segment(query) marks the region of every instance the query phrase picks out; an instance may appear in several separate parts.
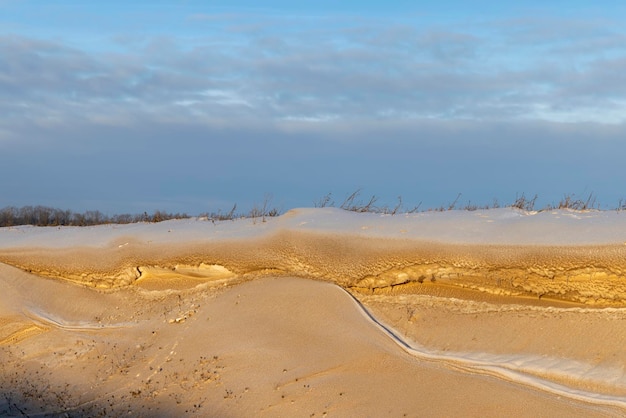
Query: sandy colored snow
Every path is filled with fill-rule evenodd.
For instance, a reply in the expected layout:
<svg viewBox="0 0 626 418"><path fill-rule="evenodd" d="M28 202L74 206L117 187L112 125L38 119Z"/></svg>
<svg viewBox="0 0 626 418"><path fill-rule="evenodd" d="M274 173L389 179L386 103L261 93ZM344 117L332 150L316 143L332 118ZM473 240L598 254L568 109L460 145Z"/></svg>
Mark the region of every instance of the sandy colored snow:
<svg viewBox="0 0 626 418"><path fill-rule="evenodd" d="M281 217L214 222L206 219L175 220L156 224L108 225L92 227L0 228L0 386L0 416L63 414L93 416L292 416L620 416L626 413L626 329L622 326L626 317L626 213L558 211L531 213L511 209L435 212L401 215L357 214L332 208L292 210Z"/></svg>

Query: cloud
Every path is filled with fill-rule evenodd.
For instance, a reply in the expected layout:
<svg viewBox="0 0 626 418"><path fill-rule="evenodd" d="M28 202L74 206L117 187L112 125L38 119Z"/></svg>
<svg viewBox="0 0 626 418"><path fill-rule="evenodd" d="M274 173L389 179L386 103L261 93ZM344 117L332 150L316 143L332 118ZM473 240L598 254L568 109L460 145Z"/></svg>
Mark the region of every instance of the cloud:
<svg viewBox="0 0 626 418"><path fill-rule="evenodd" d="M178 29L155 25L148 32L123 26L98 38L96 47L72 34L34 35L27 31L0 35L0 178L7 179L1 187L0 204L38 204L115 212L160 209L198 213L239 204L243 210L270 192L286 207L309 205L330 191L338 200L358 188L380 195L381 203L393 204L400 194L408 205L438 206L453 201L459 193L476 203L513 200L516 193L539 194L548 204L566 193L595 192L602 203L615 204L626 179L620 159L625 153L626 51L621 21L562 18L436 22L419 15L408 18L378 18L348 15L309 17L248 12L233 14L210 14L156 19Z"/></svg>
<svg viewBox="0 0 626 418"><path fill-rule="evenodd" d="M567 193L595 192L603 204L617 204L620 185L626 182L623 166L626 105L624 33L618 21L587 22L566 18L536 18L446 23L430 22L419 16L411 19L282 16L258 14L215 14L178 19L184 30L122 31L110 34L94 48L68 37L16 33L0 36L0 176L4 180L0 195L9 204L38 204L115 212L160 209L195 213L220 208L206 206L221 201L225 210L237 202L242 210L270 192L286 207L306 206L331 191L337 200L359 188L379 195L382 203L394 204L399 194L408 205L438 206L453 201L459 192L475 203L510 202L517 193L538 194L547 204Z"/></svg>
<svg viewBox="0 0 626 418"><path fill-rule="evenodd" d="M378 127L405 126L422 135L434 120L460 128L466 121L533 126L540 122L622 125L626 111L626 50L622 28L614 22L561 18L525 19L460 23L455 26L418 21L363 18L349 21L343 17L309 18L246 14L214 14L187 16L187 32L151 34L112 33L109 48L88 49L62 39L44 40L18 34L0 37L0 147L18 141L27 144L49 141L86 141L81 136L65 134L80 128L88 138L94 132L122 128L132 133L146 126L188 126L198 130L233 130L245 125L271 136L271 132L322 135L335 138L356 135L370 137L359 126ZM381 139L392 135L381 131Z"/></svg>
<svg viewBox="0 0 626 418"><path fill-rule="evenodd" d="M3 147L0 157L0 177L4 179L0 205L44 204L81 210L98 209L109 213L161 209L199 213L207 210L228 209L236 202L243 211L270 193L276 197L275 203L284 207L311 206L315 200L331 191L338 201L359 187L366 194L378 194L381 204L394 204L399 194L408 206L422 202L424 208L448 204L461 192L461 203L469 199L478 204L489 203L496 197L502 202L511 202L517 193L540 194L540 204L555 202L565 193L595 193L603 205L615 205L623 195L620 187L626 180L621 161L626 150L626 126L589 124L557 124L553 122L494 122L423 120L353 121L342 120L327 121L285 120L271 126L265 123L221 126L192 122L176 123L169 121L138 120L131 126L98 125L82 121L69 126L24 126L23 136L36 141Z"/></svg>
<svg viewBox="0 0 626 418"><path fill-rule="evenodd" d="M113 36L110 51L82 49L60 41L44 41L17 34L0 38L0 52L5 59L0 64L0 97L6 118L2 123L5 132L15 123L73 123L76 119L101 123L126 124L136 120L203 121L207 123L240 124L242 120L271 123L287 120L303 120L323 122L342 120L463 119L509 121L528 119L622 123L626 98L623 79L626 50L623 46L624 33L614 24L567 19L523 19L451 26L367 19L352 21L326 17L319 18L330 24L322 29L309 20L271 16L215 14L189 16L189 32L179 36L172 34L132 36L121 33Z"/></svg>

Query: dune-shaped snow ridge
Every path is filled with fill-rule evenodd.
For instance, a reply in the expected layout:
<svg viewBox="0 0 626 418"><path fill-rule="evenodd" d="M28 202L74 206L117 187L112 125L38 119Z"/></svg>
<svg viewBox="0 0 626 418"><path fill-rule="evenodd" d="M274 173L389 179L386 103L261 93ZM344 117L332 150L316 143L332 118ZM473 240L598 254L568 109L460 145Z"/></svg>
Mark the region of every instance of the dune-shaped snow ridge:
<svg viewBox="0 0 626 418"><path fill-rule="evenodd" d="M216 222L198 219L169 221L157 224L106 225L93 227L44 228L22 227L0 229L0 261L41 275L64 279L105 289L129 286L143 281L155 271L160 271L161 280L185 277L190 287L196 281L224 280L241 275L286 274L319 279L334 282L344 287L373 291L383 291L409 284L432 284L457 287L500 295L521 296L568 301L597 306L623 306L626 302L626 215L620 212L558 210L537 213L508 208L477 211L430 212L401 215L359 214L331 208L293 210L278 218L268 218L266 222L250 219ZM202 266L216 266L212 273Z"/></svg>

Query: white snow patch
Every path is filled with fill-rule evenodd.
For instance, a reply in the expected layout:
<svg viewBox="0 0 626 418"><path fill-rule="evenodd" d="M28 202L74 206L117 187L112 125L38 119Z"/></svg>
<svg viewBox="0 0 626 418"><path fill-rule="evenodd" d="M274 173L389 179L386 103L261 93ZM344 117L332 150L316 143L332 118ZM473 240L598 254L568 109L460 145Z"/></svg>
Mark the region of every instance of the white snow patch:
<svg viewBox="0 0 626 418"><path fill-rule="evenodd" d="M470 211L456 210L452 211L389 215L351 212L335 208L306 208L291 210L281 217L252 218L213 222L200 218L167 221L159 223L139 223L123 225L104 225L85 227L42 227L24 226L0 228L0 248L34 247L107 246L114 242L121 248L132 244L134 240L145 243L201 242L253 238L285 230L355 235L365 237L410 239L448 243L528 245L557 245L626 244L626 213L611 211L598 211L580 212L565 210L538 212L527 212L510 208Z"/></svg>

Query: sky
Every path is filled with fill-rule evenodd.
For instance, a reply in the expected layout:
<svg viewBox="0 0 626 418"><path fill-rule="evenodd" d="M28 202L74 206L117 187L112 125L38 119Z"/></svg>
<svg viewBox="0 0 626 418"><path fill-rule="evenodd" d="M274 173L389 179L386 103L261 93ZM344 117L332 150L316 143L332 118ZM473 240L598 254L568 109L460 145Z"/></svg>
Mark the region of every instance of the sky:
<svg viewBox="0 0 626 418"><path fill-rule="evenodd" d="M395 206L400 195L405 207L440 207L458 199L459 204L511 203L518 195L537 196L540 204L557 203L567 193L584 199L592 192L601 206L614 208L626 194L626 122L626 6L614 1L343 1L118 1L96 2L27 0L0 0L0 206L44 205L79 211L100 210L109 214L162 210L193 214L230 209L235 202L243 211L268 199L279 210L313 206L329 192L337 205L357 189L364 200L375 194L380 205Z"/></svg>

